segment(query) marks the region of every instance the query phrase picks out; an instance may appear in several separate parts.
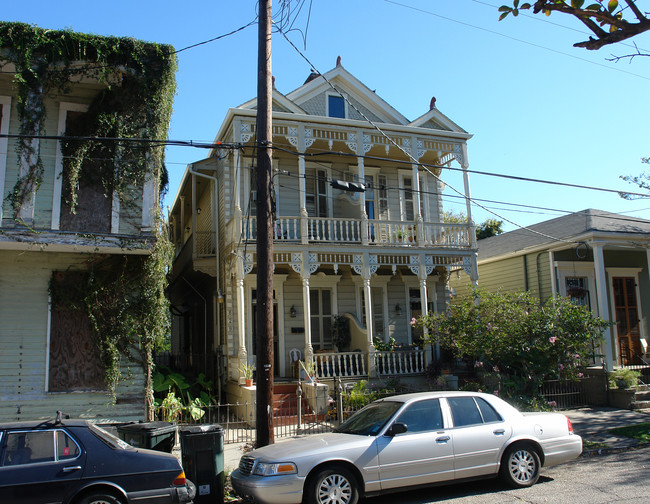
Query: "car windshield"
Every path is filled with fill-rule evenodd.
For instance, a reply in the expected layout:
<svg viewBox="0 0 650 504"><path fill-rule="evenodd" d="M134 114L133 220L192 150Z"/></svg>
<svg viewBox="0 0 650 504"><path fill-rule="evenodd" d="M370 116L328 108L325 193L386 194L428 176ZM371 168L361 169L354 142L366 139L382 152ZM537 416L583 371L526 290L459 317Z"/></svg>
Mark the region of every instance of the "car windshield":
<svg viewBox="0 0 650 504"><path fill-rule="evenodd" d="M356 413L336 429L335 432L371 436L376 436L388 421L403 404L402 402L386 401L372 403Z"/></svg>
<svg viewBox="0 0 650 504"><path fill-rule="evenodd" d="M133 447L126 442L122 440L98 426L94 424L88 424L90 431L97 437L102 441L112 448L119 449L132 449Z"/></svg>

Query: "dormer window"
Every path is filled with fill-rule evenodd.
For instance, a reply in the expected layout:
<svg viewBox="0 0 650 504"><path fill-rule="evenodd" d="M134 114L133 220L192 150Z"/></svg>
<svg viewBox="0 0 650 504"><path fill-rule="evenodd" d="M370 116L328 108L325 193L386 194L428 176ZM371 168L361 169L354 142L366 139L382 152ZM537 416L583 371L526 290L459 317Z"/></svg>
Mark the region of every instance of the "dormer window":
<svg viewBox="0 0 650 504"><path fill-rule="evenodd" d="M328 117L342 118L346 118L346 111L345 102L342 96L336 95L328 95Z"/></svg>

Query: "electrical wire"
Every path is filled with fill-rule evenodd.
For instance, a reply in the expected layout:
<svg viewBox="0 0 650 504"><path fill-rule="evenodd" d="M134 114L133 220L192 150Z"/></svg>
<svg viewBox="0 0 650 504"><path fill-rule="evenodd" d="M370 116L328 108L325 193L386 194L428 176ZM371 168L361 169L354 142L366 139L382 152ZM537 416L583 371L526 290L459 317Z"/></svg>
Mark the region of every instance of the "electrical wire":
<svg viewBox="0 0 650 504"><path fill-rule="evenodd" d="M385 0L383 1L397 6L433 16L448 21L505 38L516 42L534 47L581 61L639 78L650 81L650 77L645 76L624 70L618 67L609 66L605 64L594 61L545 46L507 35L503 33L467 23L423 9L419 8L393 0Z"/></svg>

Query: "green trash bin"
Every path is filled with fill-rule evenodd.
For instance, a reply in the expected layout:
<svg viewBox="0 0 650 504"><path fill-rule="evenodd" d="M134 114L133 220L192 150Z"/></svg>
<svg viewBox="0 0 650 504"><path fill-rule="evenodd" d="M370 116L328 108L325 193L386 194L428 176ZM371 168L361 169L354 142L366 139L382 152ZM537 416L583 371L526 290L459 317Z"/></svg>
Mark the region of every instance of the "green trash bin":
<svg viewBox="0 0 650 504"><path fill-rule="evenodd" d="M159 421L151 422L135 422L117 426L118 437L136 448L144 448L171 453L176 442L176 438L177 426L169 422Z"/></svg>
<svg viewBox="0 0 650 504"><path fill-rule="evenodd" d="M193 504L224 504L224 441L223 428L216 424L201 425L182 427L180 431L180 438L182 462L187 478L196 485L196 496Z"/></svg>

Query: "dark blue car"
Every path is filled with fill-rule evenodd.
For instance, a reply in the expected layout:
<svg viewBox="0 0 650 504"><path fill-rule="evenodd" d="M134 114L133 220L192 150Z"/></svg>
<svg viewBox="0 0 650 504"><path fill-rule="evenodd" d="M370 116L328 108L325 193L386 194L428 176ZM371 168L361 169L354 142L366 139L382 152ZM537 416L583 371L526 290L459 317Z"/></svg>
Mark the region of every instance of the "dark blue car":
<svg viewBox="0 0 650 504"><path fill-rule="evenodd" d="M149 504L190 504L195 495L195 487L185 476L179 460L171 454L133 447L92 423L81 420L57 420L45 422L21 422L0 424L0 501L4 504L128 504L145 502Z"/></svg>

